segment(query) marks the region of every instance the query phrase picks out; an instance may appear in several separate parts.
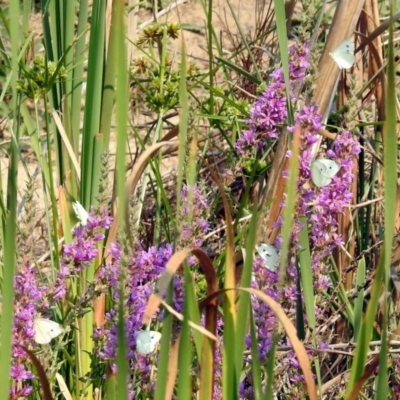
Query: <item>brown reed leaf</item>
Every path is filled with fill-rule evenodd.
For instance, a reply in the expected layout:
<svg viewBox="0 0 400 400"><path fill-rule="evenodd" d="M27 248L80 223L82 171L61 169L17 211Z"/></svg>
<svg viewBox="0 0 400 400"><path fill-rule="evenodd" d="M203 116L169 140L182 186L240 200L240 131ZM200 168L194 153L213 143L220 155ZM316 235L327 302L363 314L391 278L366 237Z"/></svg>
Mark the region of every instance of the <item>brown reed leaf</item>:
<svg viewBox="0 0 400 400"><path fill-rule="evenodd" d="M178 371L178 365L179 347L181 335L181 332L179 332L178 336L172 347L169 357L167 375L167 380L164 400L170 400L172 399L175 386L175 383Z"/></svg>
<svg viewBox="0 0 400 400"><path fill-rule="evenodd" d="M21 347L27 354L35 368L42 388L43 395L41 398L45 400L53 400L53 397L51 392L50 385L49 381L47 377L44 369L42 365L33 352L31 351L26 347L21 345Z"/></svg>
<svg viewBox="0 0 400 400"><path fill-rule="evenodd" d="M205 252L198 248L193 249L185 249L175 252L168 262L164 271L158 280L156 286L156 292L151 295L148 301L142 322L145 324L149 323L152 318L161 304L163 292L167 289L169 284L179 268L181 268L184 260L191 254L197 257L207 283L207 295L211 295L218 291L218 283L215 270L211 260ZM206 315L206 326L211 333L215 334L216 325L216 312L217 298L210 304L209 326L207 326L207 312ZM215 314L211 313L213 309Z"/></svg>
<svg viewBox="0 0 400 400"><path fill-rule="evenodd" d="M379 364L379 360L380 356L379 354L375 355L365 368L363 375L361 376L355 384L352 390L347 398L347 400L356 400L358 397L359 392L361 391L362 387L367 380L375 373L375 371Z"/></svg>
<svg viewBox="0 0 400 400"><path fill-rule="evenodd" d="M272 199L272 203L267 212L260 220L259 228L257 234L257 241L261 241L268 244L272 244L277 236L278 232L274 225L281 213L281 206L286 188L287 180L283 178L282 173L284 170L288 169L289 164L289 160L286 156L286 153L288 145L288 133L286 129L283 129L279 137L279 138L271 168L269 173L267 185L264 195L260 203L260 207L264 207L265 204Z"/></svg>
<svg viewBox="0 0 400 400"><path fill-rule="evenodd" d="M314 101L318 106L318 112L324 116L327 111L336 83L340 71L338 66L329 54L334 49L342 42L353 34L365 0L345 0L338 3L328 36L327 41L318 66L318 74L314 96Z"/></svg>

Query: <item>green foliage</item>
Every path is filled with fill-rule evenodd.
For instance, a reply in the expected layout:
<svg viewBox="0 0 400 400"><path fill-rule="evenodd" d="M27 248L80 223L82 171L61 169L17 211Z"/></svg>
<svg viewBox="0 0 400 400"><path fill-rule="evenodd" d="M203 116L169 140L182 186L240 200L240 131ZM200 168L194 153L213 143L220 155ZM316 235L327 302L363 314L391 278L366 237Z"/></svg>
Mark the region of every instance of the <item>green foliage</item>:
<svg viewBox="0 0 400 400"><path fill-rule="evenodd" d="M37 100L51 90L52 85L63 81L67 77L66 70L64 66L57 67L56 63L52 61L48 61L42 56L36 56L30 65L25 67L23 70L22 78L18 79L17 84L17 89L25 96Z"/></svg>

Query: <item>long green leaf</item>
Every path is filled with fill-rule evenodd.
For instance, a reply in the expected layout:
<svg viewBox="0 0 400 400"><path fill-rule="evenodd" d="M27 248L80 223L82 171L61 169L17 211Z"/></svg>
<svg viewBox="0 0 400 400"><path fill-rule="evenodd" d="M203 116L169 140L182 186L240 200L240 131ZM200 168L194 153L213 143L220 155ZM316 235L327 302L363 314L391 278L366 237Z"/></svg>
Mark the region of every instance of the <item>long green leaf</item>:
<svg viewBox="0 0 400 400"><path fill-rule="evenodd" d="M17 106L18 102L16 86L18 73L18 50L20 45L19 6L19 1L12 1L9 6L10 10L11 61L11 80L12 98L11 98L13 114L12 139L10 148L8 177L7 188L7 210L6 223L2 227L2 233L4 244L3 280L1 290L3 305L1 321L0 368L0 399L8 399L8 395L10 380L11 355L14 301L14 273L16 266L16 260L17 198L18 190L17 186L18 164L18 149L19 135L17 122L19 118Z"/></svg>
<svg viewBox="0 0 400 400"><path fill-rule="evenodd" d="M387 86L386 111L386 120L383 131L384 147L384 168L385 186L384 195L385 217L384 244L384 275L383 282L385 289L384 294L382 326L381 348L380 352L379 369L377 380L377 386L375 396L376 400L388 398L388 347L387 336L389 317L389 308L386 293L389 287L389 282L392 244L395 226L395 222L398 217L396 214L397 184L398 173L397 169L398 145L397 125L396 94L396 82L394 52L394 34L393 3L390 2L389 42L388 49Z"/></svg>

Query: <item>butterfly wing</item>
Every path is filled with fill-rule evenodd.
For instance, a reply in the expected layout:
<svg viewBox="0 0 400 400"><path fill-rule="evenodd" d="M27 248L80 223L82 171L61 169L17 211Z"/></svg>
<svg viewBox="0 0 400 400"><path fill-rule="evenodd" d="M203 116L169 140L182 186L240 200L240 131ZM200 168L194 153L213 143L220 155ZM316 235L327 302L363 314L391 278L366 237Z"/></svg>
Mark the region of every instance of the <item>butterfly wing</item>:
<svg viewBox="0 0 400 400"><path fill-rule="evenodd" d="M325 166L325 173L327 177L332 178L337 174L340 169L340 166L336 161L328 159L323 159L319 161Z"/></svg>
<svg viewBox="0 0 400 400"><path fill-rule="evenodd" d="M146 355L154 352L159 341L160 341L161 337L161 333L156 331L151 331L143 330L138 332L137 333L136 342L136 346L139 353Z"/></svg>
<svg viewBox="0 0 400 400"><path fill-rule="evenodd" d="M34 338L35 342L39 344L48 344L54 338L60 335L64 331L61 325L53 321L47 319L41 318L36 318L34 321L34 332L35 330Z"/></svg>
<svg viewBox="0 0 400 400"><path fill-rule="evenodd" d="M323 187L329 185L331 182L333 177L339 172L340 166L336 161L327 159L316 159L311 164L311 175L313 183L318 187Z"/></svg>
<svg viewBox="0 0 400 400"><path fill-rule="evenodd" d="M341 43L337 48L330 53L330 55L341 69L347 69L352 67L355 61L354 50L355 48L353 40L347 39Z"/></svg>
<svg viewBox="0 0 400 400"><path fill-rule="evenodd" d="M277 250L274 246L266 244L261 244L255 247L258 253L263 260L266 268L272 271L276 271L278 262L279 262L279 255Z"/></svg>
<svg viewBox="0 0 400 400"><path fill-rule="evenodd" d="M84 226L87 224L88 218L88 213L82 205L78 202L73 202L72 205L73 209L82 226Z"/></svg>

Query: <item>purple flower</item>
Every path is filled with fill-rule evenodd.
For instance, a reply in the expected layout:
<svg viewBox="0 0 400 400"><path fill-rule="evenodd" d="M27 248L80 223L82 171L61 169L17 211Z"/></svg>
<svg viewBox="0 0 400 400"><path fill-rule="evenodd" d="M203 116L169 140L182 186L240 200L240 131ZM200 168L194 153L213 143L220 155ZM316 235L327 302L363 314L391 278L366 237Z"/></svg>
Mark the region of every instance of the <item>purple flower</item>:
<svg viewBox="0 0 400 400"><path fill-rule="evenodd" d="M255 102L250 112L249 125L249 129L243 132L239 137L235 144L235 148L240 155L248 157L252 155L254 150L264 150L269 144L271 139L276 139L279 135L281 125L287 123L287 111L286 88L282 68L279 68L271 74L272 81L269 83L264 92ZM308 59L309 55L309 50L307 45L294 45L289 48L289 74L291 93L291 99L296 100L293 89L305 75L306 71L309 67Z"/></svg>
<svg viewBox="0 0 400 400"><path fill-rule="evenodd" d="M173 249L171 244L159 247L153 246L147 250L137 249L132 256L129 263L124 270L126 283L124 301L127 354L126 354L130 368L130 375L140 376L140 390L151 395L154 388L151 379L152 359L157 356L153 354L143 355L136 351L136 333L142 329L142 319L148 298L153 291L155 282L171 257ZM111 257L108 263L99 269L97 281L98 287L107 289L113 301L113 308L106 313L106 326L96 328L93 337L97 347L96 353L101 360L110 363L112 371L116 371L115 359L117 346L117 332L119 289L119 274L122 269L121 264L122 257L121 250L118 245L113 245L110 250ZM130 396L134 395L136 386L131 385Z"/></svg>

